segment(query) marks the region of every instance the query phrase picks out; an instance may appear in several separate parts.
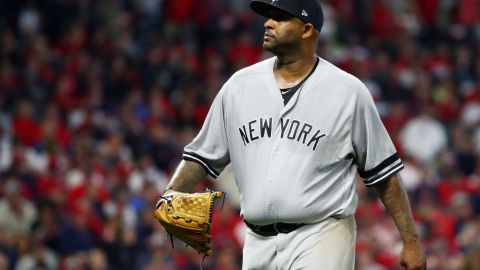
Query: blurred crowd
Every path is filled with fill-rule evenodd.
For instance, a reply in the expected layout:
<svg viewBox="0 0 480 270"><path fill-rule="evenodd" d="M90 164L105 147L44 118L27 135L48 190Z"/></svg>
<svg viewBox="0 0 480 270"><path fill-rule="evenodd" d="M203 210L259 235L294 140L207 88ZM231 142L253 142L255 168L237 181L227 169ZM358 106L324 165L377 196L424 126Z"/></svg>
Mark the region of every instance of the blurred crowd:
<svg viewBox="0 0 480 270"><path fill-rule="evenodd" d="M198 132L214 97L228 77L236 70L271 56L262 51L263 20L248 9L248 0L58 0L30 1L0 0L0 270L57 269L73 270L160 269L198 269L202 258L192 249L170 239L152 215L153 206L181 158L183 148ZM409 194L416 223L427 255L429 270L480 270L480 0L331 0L322 2L326 18L318 54L361 79L371 91L382 118L405 164L402 176ZM357 214L357 270L396 270L401 241L393 223L375 194L358 182L359 204ZM212 231L214 255L204 261L206 269L225 270L240 269L244 226L239 216L238 201L226 199L224 210L215 212ZM217 182L206 179L197 189L218 188Z"/></svg>

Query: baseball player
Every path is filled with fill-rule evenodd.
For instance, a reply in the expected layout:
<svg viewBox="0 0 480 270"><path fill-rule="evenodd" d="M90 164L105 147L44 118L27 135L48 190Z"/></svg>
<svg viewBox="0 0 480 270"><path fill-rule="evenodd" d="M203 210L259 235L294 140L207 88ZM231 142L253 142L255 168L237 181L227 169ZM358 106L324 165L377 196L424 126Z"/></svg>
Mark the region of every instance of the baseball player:
<svg viewBox="0 0 480 270"><path fill-rule="evenodd" d="M188 192L208 174L216 178L227 164L231 163L241 201L241 215L248 227L243 254L243 269L299 269L354 270L356 227L353 215L356 209L355 176L357 172L363 179L364 184L375 189L398 227L403 243L403 249L400 258L401 269L426 269L425 258L416 234L408 200L398 174L403 165L380 119L369 91L361 81L316 55L316 49L323 22L323 12L317 0L254 0L249 3L254 11L266 17L263 48L276 56L236 72L224 85L216 97L200 132L184 150L183 158L164 194L174 191Z"/></svg>

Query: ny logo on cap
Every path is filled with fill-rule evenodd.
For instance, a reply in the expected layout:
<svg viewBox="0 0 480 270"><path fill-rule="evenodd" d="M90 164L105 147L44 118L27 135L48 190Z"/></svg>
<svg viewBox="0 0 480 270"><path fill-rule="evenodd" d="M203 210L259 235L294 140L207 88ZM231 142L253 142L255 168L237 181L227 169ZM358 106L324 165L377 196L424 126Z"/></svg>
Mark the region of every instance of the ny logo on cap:
<svg viewBox="0 0 480 270"><path fill-rule="evenodd" d="M271 2L272 4L279 1L280 0L272 0Z"/></svg>
<svg viewBox="0 0 480 270"><path fill-rule="evenodd" d="M308 13L304 10L303 9L301 15L307 17L308 17ZM279 0L275 0L277 1Z"/></svg>

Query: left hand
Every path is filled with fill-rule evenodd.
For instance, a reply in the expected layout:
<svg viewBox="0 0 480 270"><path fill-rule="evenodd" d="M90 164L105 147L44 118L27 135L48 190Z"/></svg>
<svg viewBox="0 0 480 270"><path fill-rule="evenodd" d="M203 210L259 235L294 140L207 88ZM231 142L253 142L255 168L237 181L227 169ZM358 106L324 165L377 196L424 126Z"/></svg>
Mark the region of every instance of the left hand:
<svg viewBox="0 0 480 270"><path fill-rule="evenodd" d="M225 196L223 192L215 191L209 191L201 193L185 193L179 192L169 189L165 193L156 203L154 213L155 217L170 235L175 237L181 240L199 252L208 256L212 254L211 242L212 238L209 232L211 226L214 203L215 199Z"/></svg>
<svg viewBox="0 0 480 270"><path fill-rule="evenodd" d="M404 245L404 246L400 255L400 270L426 270L426 258L424 253L419 243L415 243Z"/></svg>

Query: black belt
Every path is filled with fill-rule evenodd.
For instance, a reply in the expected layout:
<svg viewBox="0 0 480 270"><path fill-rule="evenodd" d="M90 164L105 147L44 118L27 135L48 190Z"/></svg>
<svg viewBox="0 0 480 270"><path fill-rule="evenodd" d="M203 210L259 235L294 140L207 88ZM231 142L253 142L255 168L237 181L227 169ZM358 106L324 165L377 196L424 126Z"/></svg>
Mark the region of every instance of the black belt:
<svg viewBox="0 0 480 270"><path fill-rule="evenodd" d="M306 224L302 223L276 223L265 225L257 225L249 223L245 221L246 225L254 232L262 236L274 236L280 233L289 233L295 230L304 225Z"/></svg>

